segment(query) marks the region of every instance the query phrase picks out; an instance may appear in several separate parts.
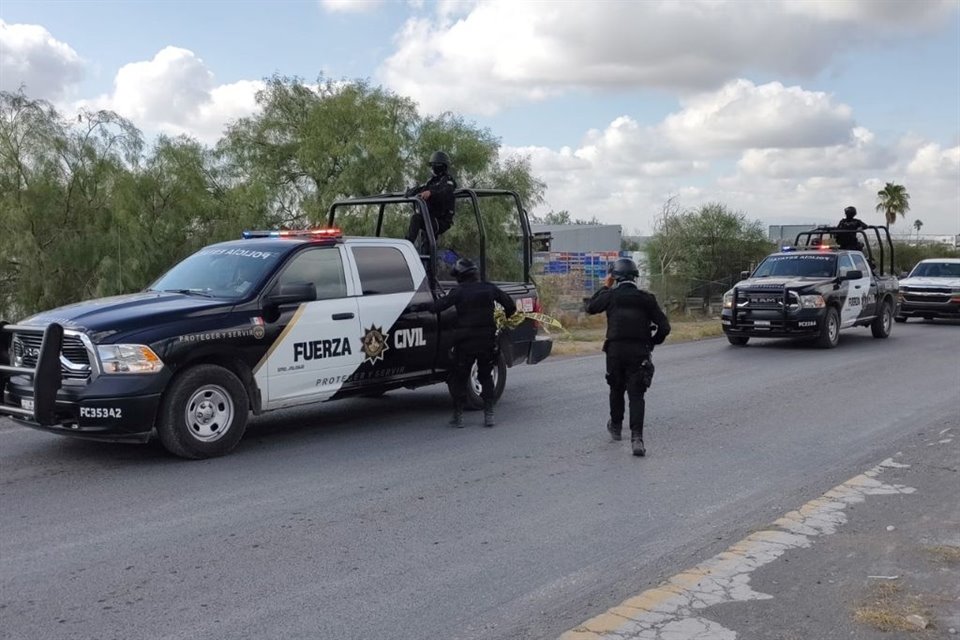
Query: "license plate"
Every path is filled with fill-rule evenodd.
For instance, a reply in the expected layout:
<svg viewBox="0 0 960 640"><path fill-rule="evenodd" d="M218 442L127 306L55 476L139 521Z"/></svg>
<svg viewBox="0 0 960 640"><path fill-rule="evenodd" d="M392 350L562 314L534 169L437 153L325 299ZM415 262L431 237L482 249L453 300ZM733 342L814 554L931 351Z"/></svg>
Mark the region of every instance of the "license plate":
<svg viewBox="0 0 960 640"><path fill-rule="evenodd" d="M756 327L769 327L770 325L770 321L766 320L757 320L753 322Z"/></svg>
<svg viewBox="0 0 960 640"><path fill-rule="evenodd" d="M21 399L20 403L22 409L30 411L34 411L34 400L30 399Z"/></svg>

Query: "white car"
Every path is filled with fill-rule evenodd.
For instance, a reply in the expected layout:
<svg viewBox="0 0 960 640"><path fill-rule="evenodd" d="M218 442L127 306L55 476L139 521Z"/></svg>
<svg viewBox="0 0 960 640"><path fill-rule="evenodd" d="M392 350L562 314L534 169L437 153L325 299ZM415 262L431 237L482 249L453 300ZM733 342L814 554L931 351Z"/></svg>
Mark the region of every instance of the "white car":
<svg viewBox="0 0 960 640"><path fill-rule="evenodd" d="M906 278L900 280L900 311L894 320L904 322L911 317L918 317L927 319L938 318L960 318L960 259L954 258L926 259L918 263Z"/></svg>

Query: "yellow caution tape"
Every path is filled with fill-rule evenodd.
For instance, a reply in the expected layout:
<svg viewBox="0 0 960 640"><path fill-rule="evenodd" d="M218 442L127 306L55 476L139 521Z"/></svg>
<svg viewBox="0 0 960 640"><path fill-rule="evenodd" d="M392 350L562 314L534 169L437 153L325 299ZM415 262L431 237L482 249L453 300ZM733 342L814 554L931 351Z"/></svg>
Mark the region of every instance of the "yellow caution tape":
<svg viewBox="0 0 960 640"><path fill-rule="evenodd" d="M568 334L567 331L557 319L542 313L524 312L518 311L511 316L507 317L504 310L500 305L496 305L494 313L497 329L514 329L528 319L539 323L543 326L545 331L549 333L551 327Z"/></svg>

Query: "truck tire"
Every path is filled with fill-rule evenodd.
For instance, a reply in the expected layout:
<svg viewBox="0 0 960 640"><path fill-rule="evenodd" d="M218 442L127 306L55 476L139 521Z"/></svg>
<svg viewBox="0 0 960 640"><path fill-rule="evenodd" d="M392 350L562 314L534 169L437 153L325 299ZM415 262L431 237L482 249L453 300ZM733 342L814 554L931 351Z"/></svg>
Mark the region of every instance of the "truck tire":
<svg viewBox="0 0 960 640"><path fill-rule="evenodd" d="M730 344L736 346L746 346L749 340L749 336L732 336L728 335L727 338Z"/></svg>
<svg viewBox="0 0 960 640"><path fill-rule="evenodd" d="M477 376L477 368L474 366L468 379L467 383L466 398L467 400L466 409L481 409L483 406L483 400L480 395L480 385ZM507 367L505 358L503 352L499 353L493 369L493 375L495 386L495 400L499 400L505 387L507 374ZM450 387L450 383L448 383L451 395L455 395L455 391Z"/></svg>
<svg viewBox="0 0 960 640"><path fill-rule="evenodd" d="M240 379L228 369L213 364L201 364L188 369L175 378L165 395L161 406L157 428L161 443L171 453L184 458L201 459L225 455L235 447L243 436L249 415L249 397Z"/></svg>
<svg viewBox="0 0 960 640"><path fill-rule="evenodd" d="M893 317L892 304L888 301L884 301L881 305L880 312L873 321L871 325L871 331L874 338L883 339L888 338L891 332Z"/></svg>
<svg viewBox="0 0 960 640"><path fill-rule="evenodd" d="M839 341L840 323L840 317L836 308L831 306L827 308L825 316L820 328L820 333L816 341L818 346L829 349L836 347Z"/></svg>

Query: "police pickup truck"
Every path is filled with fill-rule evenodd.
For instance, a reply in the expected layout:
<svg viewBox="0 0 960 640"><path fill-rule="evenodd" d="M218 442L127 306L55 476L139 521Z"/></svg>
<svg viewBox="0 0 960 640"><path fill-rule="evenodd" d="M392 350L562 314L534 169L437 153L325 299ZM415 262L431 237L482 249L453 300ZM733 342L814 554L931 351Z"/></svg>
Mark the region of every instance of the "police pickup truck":
<svg viewBox="0 0 960 640"><path fill-rule="evenodd" d="M243 239L210 245L181 261L143 292L82 302L48 311L0 329L0 412L28 426L54 433L107 441L145 442L155 435L171 453L192 459L223 455L236 446L244 432L249 414L360 395L378 395L395 388L414 388L447 380L455 312L435 313L433 303L451 284L436 279L431 255L421 255L409 241L382 237L344 237L337 229L243 232ZM499 363L494 372L498 398L504 389L507 367L524 362L535 364L550 355L552 342L528 319L518 326L501 332ZM498 283L523 311L539 311L536 290L525 268L526 282ZM474 404L481 403L475 372L467 391ZM414 202L424 216L429 216L422 202Z"/></svg>
<svg viewBox="0 0 960 640"><path fill-rule="evenodd" d="M840 330L852 327L870 327L874 338L887 338L898 310L898 280L892 275L893 247L885 227L869 227L859 232L867 242L858 244L865 250L841 250L829 244L828 237L838 229L825 228L799 234L795 243L765 258L752 273L743 272L743 279L724 295L721 319L723 330L731 344L744 347L752 337L809 338L825 349L838 345ZM874 248L879 254L879 267L874 262ZM874 235L876 242L872 245L866 234Z"/></svg>

